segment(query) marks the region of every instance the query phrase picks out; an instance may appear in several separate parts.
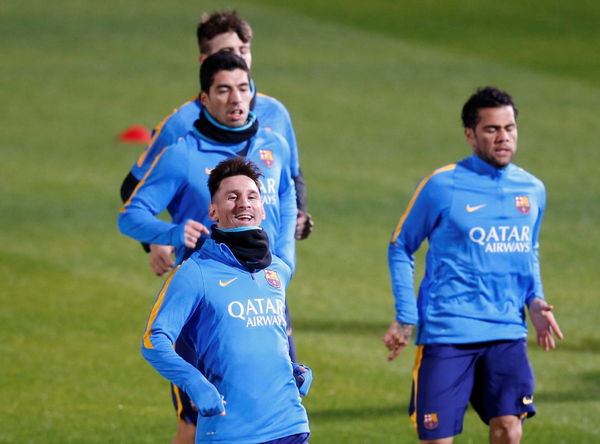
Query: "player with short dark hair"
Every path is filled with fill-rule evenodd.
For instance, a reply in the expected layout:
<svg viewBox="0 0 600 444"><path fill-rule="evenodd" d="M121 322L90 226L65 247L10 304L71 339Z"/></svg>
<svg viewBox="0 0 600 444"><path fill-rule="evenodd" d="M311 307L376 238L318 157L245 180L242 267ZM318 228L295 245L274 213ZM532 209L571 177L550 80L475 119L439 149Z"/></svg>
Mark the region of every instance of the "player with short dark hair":
<svg viewBox="0 0 600 444"><path fill-rule="evenodd" d="M247 159L235 157L223 161L214 168L209 180L211 199L209 210L210 219L217 224L211 228L211 238L206 240L199 251L172 272L159 294L149 317L142 345L142 354L161 374L188 393L199 413L195 443L219 442L289 444L303 444L308 442L309 430L308 419L299 395L308 393L312 374L309 368L291 362L287 348L285 313L285 289L291 276L291 269L270 253L269 238L259 226L265 217L258 180L261 174L257 166ZM191 366L173 350L175 341L182 336L192 345L196 359Z"/></svg>
<svg viewBox="0 0 600 444"><path fill-rule="evenodd" d="M225 10L221 11L216 11L210 15L204 14L198 24L196 31L197 40L200 53L207 56L215 51L211 42L214 38L224 34L235 33L237 37L242 44L247 45L247 47L243 47L237 52L233 49L229 49L241 56L246 55L251 55L250 46L253 36L252 30L248 22L241 18L235 10ZM245 59L249 66L251 65L245 57Z"/></svg>
<svg viewBox="0 0 600 444"><path fill-rule="evenodd" d="M228 177L239 175L243 175L248 177L254 181L256 185L260 188L260 178L263 176L256 164L241 157L235 157L222 162L213 169L208 179L208 187L211 198L211 201L219 188L221 182Z"/></svg>
<svg viewBox="0 0 600 444"><path fill-rule="evenodd" d="M533 402L534 377L526 352L527 329L525 307L536 330L538 344L547 350L555 347L554 334L562 340L562 333L543 294L538 254L538 238L545 205L545 188L540 180L512 163L517 147L516 108L509 93L487 86L476 91L465 104L463 112L466 140L473 148L473 156L438 169L420 181L393 234L388 252L389 265L397 317L384 336L384 344L392 352L387 359L393 360L409 342L415 325L417 350L410 407L411 418L423 443L448 444L462 431L463 417L469 401L490 430L490 443L519 443L522 435L522 421L536 413ZM414 254L426 238L429 242L425 272L416 303L414 292Z"/></svg>
<svg viewBox="0 0 600 444"><path fill-rule="evenodd" d="M307 209L305 181L300 166L296 139L289 113L283 104L274 98L257 92L252 80L251 87L253 95L251 106L260 123L261 127L280 134L289 145L291 170L297 198L297 223L294 235L296 239L304 239L309 236L313 226L312 218ZM250 25L238 15L234 9L230 11L216 11L209 15L204 14L197 28L197 39L200 51L199 60L201 64L212 54L224 50L242 57L250 69L252 60L251 45L253 34ZM202 107L200 97L197 96L182 105L166 117L155 127L151 141L133 166L121 185L121 199L126 202L164 147L175 144L179 138L185 136L193 127ZM150 266L155 274L162 275L172 269L175 262L172 257L172 247L165 245L150 245L146 243L144 247L150 254Z"/></svg>
<svg viewBox="0 0 600 444"><path fill-rule="evenodd" d="M201 77L204 83L200 97L202 107L191 131L175 144L164 148L159 154L121 210L119 217L119 228L125 234L141 242L174 246L178 264L208 238L211 221L208 211L210 197L207 181L216 165L224 159L241 156L261 165L261 186L266 218L262 226L269 238L271 251L280 257L293 272L295 261L295 245L294 234L297 212L294 185L290 170L290 152L286 141L279 134L261 128L249 105L252 97L248 69L243 59L229 52L218 52L208 57L201 67ZM195 433L196 412L184 390L173 387L173 400L178 416L176 443L188 443ZM195 362L196 356L183 335L177 342L177 352L189 362ZM156 217L167 207L174 221L168 222Z"/></svg>

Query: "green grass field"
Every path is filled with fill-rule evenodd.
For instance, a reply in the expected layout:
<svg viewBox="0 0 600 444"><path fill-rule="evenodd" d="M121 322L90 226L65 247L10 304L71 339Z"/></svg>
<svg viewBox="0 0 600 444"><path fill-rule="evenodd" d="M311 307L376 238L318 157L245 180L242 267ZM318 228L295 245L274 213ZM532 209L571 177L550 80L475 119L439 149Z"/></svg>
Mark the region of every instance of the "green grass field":
<svg viewBox="0 0 600 444"><path fill-rule="evenodd" d="M96 2L77 0L5 0L0 6L2 158L0 180L0 443L164 443L170 441L175 425L166 382L139 356L139 345L145 321L162 280L152 275L139 244L117 233L118 187L141 148L118 143L117 134L132 123L151 126L198 90L194 26L202 12L225 6L237 7L255 28L254 75L261 91L283 100L294 120L316 228L312 237L298 245L298 272L288 291L300 357L316 371L313 388L305 403L311 419L312 443L411 443L417 441L406 414L414 347L389 364L380 338L394 316L386 262L387 241L418 179L433 169L468 155L459 120L460 107L475 87L493 83L512 92L520 109L520 151L515 161L545 181L549 203L541 236L542 268L547 297L555 306L566 340L551 354L530 347L530 356L537 374L536 404L539 414L525 425L525 443L600 443L600 334L598 327L600 184L597 133L600 104L600 3L591 1L566 2L534 0L440 2L435 0L305 1L260 0L149 2L138 0ZM487 442L487 430L469 410L459 444Z"/></svg>

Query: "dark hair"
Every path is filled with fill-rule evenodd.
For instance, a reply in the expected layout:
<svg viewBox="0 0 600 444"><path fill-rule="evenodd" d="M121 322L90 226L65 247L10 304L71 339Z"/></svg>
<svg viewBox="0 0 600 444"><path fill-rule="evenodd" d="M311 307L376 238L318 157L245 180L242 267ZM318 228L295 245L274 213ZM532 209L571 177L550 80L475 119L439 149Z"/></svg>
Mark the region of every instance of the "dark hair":
<svg viewBox="0 0 600 444"><path fill-rule="evenodd" d="M253 180L260 191L260 185L259 178L263 176L258 166L252 161L240 156L236 156L222 161L211 171L208 181L208 185L211 198L212 199L218 190L221 183L225 178L241 175L246 176Z"/></svg>
<svg viewBox="0 0 600 444"><path fill-rule="evenodd" d="M479 109L484 108L493 108L505 106L512 106L514 112L515 120L518 115L518 111L511 96L506 92L494 87L489 86L478 88L474 94L470 97L464 105L462 111L462 119L464 128L470 128L474 129L479 121Z"/></svg>
<svg viewBox="0 0 600 444"><path fill-rule="evenodd" d="M218 35L231 32L235 32L242 42L247 43L251 41L253 37L252 29L248 23L238 15L236 10L216 11L209 15L205 14L202 17L200 22L197 27L196 34L199 48L201 54L206 54L211 52L208 42Z"/></svg>
<svg viewBox="0 0 600 444"><path fill-rule="evenodd" d="M228 51L220 51L207 57L200 67L200 81L201 91L208 92L213 83L216 73L223 70L230 71L240 69L249 74L249 68L242 58Z"/></svg>

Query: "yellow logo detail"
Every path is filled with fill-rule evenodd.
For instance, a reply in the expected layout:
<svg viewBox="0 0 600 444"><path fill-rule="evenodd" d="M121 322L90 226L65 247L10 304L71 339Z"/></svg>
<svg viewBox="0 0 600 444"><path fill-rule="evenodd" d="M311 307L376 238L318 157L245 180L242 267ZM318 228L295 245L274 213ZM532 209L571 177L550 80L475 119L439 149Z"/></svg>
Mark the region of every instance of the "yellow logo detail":
<svg viewBox="0 0 600 444"><path fill-rule="evenodd" d="M227 286L237 279L237 277L235 277L229 280L224 282L220 280L219 279L219 284L221 287L225 287Z"/></svg>
<svg viewBox="0 0 600 444"><path fill-rule="evenodd" d="M528 396L524 396L522 399L522 401L524 405L528 405L533 403L533 396L529 397Z"/></svg>
<svg viewBox="0 0 600 444"><path fill-rule="evenodd" d="M212 171L213 170L205 167L205 173L208 175L210 175Z"/></svg>
<svg viewBox="0 0 600 444"><path fill-rule="evenodd" d="M467 204L466 207L466 211L469 213L471 213L483 208L487 206L487 204L483 204L474 206Z"/></svg>

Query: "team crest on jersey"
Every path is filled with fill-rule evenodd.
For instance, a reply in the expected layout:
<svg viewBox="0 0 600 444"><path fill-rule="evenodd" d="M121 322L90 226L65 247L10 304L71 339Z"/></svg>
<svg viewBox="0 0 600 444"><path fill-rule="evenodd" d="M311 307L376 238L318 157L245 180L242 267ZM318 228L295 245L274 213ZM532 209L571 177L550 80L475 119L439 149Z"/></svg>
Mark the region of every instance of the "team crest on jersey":
<svg viewBox="0 0 600 444"><path fill-rule="evenodd" d="M424 427L429 430L433 430L437 428L439 425L438 417L437 413L430 413L424 415Z"/></svg>
<svg viewBox="0 0 600 444"><path fill-rule="evenodd" d="M518 211L522 214L528 214L530 211L530 204L528 196L516 196L515 199L515 204Z"/></svg>
<svg viewBox="0 0 600 444"><path fill-rule="evenodd" d="M281 287L281 282L278 275L276 271L272 270L265 269L264 271L266 280L272 287L279 288Z"/></svg>
<svg viewBox="0 0 600 444"><path fill-rule="evenodd" d="M269 168L274 166L275 162L272 150L262 150L261 148L260 153L260 158L263 164Z"/></svg>

